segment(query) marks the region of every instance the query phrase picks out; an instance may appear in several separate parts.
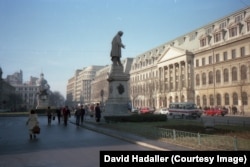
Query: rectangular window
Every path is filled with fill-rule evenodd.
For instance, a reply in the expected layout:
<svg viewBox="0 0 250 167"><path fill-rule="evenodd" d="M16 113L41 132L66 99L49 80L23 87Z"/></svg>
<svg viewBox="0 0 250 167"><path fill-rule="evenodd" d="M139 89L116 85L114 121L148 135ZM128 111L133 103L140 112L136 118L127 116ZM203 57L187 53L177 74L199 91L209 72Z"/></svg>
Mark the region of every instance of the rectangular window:
<svg viewBox="0 0 250 167"><path fill-rule="evenodd" d="M223 52L223 60L226 61L228 59L227 54L227 52Z"/></svg>
<svg viewBox="0 0 250 167"><path fill-rule="evenodd" d="M206 38L204 38L200 40L200 45L201 47L206 46Z"/></svg>
<svg viewBox="0 0 250 167"><path fill-rule="evenodd" d="M213 29L214 28L210 27L206 29L206 34L211 34Z"/></svg>
<svg viewBox="0 0 250 167"><path fill-rule="evenodd" d="M244 57L245 55L245 47L241 47L240 49L240 53L241 57Z"/></svg>
<svg viewBox="0 0 250 167"><path fill-rule="evenodd" d="M216 62L220 62L220 58L219 54L216 54Z"/></svg>
<svg viewBox="0 0 250 167"><path fill-rule="evenodd" d="M221 41L221 33L216 33L214 36L214 41L215 43Z"/></svg>
<svg viewBox="0 0 250 167"><path fill-rule="evenodd" d="M229 37L233 37L237 36L237 27L236 26L229 29Z"/></svg>
<svg viewBox="0 0 250 167"><path fill-rule="evenodd" d="M235 59L236 57L236 50L234 49L230 52L232 52L232 59Z"/></svg>
<svg viewBox="0 0 250 167"><path fill-rule="evenodd" d="M238 23L242 21L243 19L243 15L241 13L239 16L238 14L235 18L235 23Z"/></svg>
<svg viewBox="0 0 250 167"><path fill-rule="evenodd" d="M199 67L199 59L196 59L196 67Z"/></svg>
<svg viewBox="0 0 250 167"><path fill-rule="evenodd" d="M202 66L206 65L205 64L205 58L202 58Z"/></svg>
<svg viewBox="0 0 250 167"><path fill-rule="evenodd" d="M250 29L250 22L247 22L247 30L249 33Z"/></svg>
<svg viewBox="0 0 250 167"><path fill-rule="evenodd" d="M212 64L213 63L213 59L212 56L209 56L209 64Z"/></svg>
<svg viewBox="0 0 250 167"><path fill-rule="evenodd" d="M226 21L223 22L219 24L221 25L219 25L220 29L222 29L226 28Z"/></svg>

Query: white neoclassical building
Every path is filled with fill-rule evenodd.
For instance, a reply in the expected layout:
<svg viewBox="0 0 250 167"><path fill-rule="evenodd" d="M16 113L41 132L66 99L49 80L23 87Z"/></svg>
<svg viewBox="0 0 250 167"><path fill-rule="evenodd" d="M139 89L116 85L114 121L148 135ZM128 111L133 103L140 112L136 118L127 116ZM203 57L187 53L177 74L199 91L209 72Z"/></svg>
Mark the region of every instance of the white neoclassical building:
<svg viewBox="0 0 250 167"><path fill-rule="evenodd" d="M134 107L139 107L146 106L158 108L163 107L167 107L172 102L194 102L201 107L210 106L236 106L240 111L244 111L250 113L250 38L250 7L247 7L190 32L174 39L134 57L131 64L131 68L126 68L130 76L129 84L131 101ZM100 90L109 91L106 87L106 73L109 68L104 67L95 78L92 83L92 89L91 93L93 97L92 101L99 101L100 97ZM76 80L71 77L72 83L70 86L71 90L75 90Z"/></svg>
<svg viewBox="0 0 250 167"><path fill-rule="evenodd" d="M250 112L249 98L250 82L250 8L248 7L218 20L177 38L162 45L137 56L134 59L130 73L130 82L131 90L130 95L135 107L147 106L159 108L160 107L167 107L169 103L174 102L191 101L196 103L200 106L236 106L241 111Z"/></svg>

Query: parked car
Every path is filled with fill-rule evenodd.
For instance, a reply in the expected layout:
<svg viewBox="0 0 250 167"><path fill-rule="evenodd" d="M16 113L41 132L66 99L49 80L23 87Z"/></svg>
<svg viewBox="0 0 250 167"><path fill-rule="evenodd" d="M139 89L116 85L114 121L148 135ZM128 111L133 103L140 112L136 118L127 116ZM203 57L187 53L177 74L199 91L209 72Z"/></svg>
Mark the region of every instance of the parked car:
<svg viewBox="0 0 250 167"><path fill-rule="evenodd" d="M168 115L169 113L169 112L168 108L161 108L159 112L160 114L164 114Z"/></svg>
<svg viewBox="0 0 250 167"><path fill-rule="evenodd" d="M228 114L228 110L227 109L217 108L210 108L212 109L208 109L204 111L204 114L210 116L219 116L219 115L223 116L227 114Z"/></svg>
<svg viewBox="0 0 250 167"><path fill-rule="evenodd" d="M138 111L138 108L132 108L131 111L133 113L138 113L139 109Z"/></svg>
<svg viewBox="0 0 250 167"><path fill-rule="evenodd" d="M150 112L150 113L154 113L155 111L155 107L151 107L149 108Z"/></svg>
<svg viewBox="0 0 250 167"><path fill-rule="evenodd" d="M202 109L198 109L197 116L200 117L204 114L204 110Z"/></svg>
<svg viewBox="0 0 250 167"><path fill-rule="evenodd" d="M144 107L140 108L138 113L141 114L151 113L150 112L150 108L148 107Z"/></svg>

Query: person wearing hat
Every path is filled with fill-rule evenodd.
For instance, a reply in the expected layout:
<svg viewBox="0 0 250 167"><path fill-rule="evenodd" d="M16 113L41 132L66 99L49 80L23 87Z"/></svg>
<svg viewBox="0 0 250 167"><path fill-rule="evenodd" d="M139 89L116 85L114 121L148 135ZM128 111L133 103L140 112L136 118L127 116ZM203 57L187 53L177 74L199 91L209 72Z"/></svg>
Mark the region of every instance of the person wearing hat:
<svg viewBox="0 0 250 167"><path fill-rule="evenodd" d="M113 39L112 42L112 47L110 57L111 55L111 59L113 63L113 65L117 65L122 66L120 59L121 57L121 48L125 48L125 44L124 46L121 40L121 35L122 37L123 33L122 31L119 31Z"/></svg>

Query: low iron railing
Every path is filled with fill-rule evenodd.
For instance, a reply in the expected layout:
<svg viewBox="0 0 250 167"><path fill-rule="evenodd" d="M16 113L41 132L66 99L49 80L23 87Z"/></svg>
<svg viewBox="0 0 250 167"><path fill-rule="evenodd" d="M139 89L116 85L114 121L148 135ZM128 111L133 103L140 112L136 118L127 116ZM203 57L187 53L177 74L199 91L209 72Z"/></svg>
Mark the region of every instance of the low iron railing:
<svg viewBox="0 0 250 167"><path fill-rule="evenodd" d="M211 135L207 134L193 133L182 131L172 129L158 128L157 130L157 134L158 138L159 138L164 141L164 140L168 142L185 146L194 148L200 150L250 150L250 144L249 140L230 136Z"/></svg>

